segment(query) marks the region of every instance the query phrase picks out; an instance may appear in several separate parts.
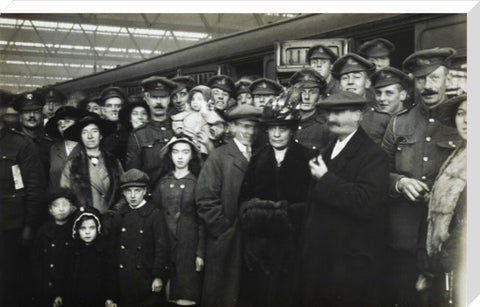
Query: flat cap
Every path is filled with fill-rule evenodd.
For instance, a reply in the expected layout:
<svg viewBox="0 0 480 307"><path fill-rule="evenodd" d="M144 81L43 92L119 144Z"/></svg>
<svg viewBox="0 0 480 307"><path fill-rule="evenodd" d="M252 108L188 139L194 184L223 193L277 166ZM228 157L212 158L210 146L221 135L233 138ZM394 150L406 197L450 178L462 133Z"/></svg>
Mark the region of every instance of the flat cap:
<svg viewBox="0 0 480 307"><path fill-rule="evenodd" d="M435 70L440 66L451 67L451 61L453 57L456 53L455 49L451 48L444 48L436 47L436 48L420 50L414 53L409 56L403 61L402 66L403 70L413 74L414 77L420 77L425 76L429 74Z"/></svg>
<svg viewBox="0 0 480 307"><path fill-rule="evenodd" d="M318 44L320 45L315 45L310 48L309 49L306 57L309 64L312 59L326 59L331 60L332 63L336 61L338 59L338 55L329 48L329 47L322 44Z"/></svg>
<svg viewBox="0 0 480 307"><path fill-rule="evenodd" d="M190 91L196 84L195 80L190 76L180 76L169 79L178 85L176 87L172 92L172 94L174 94L184 89L185 89L188 91Z"/></svg>
<svg viewBox="0 0 480 307"><path fill-rule="evenodd" d="M258 121L260 117L262 114L262 109L258 107L252 106L253 105L241 104L243 105L238 105L228 111L226 114L227 119L231 121L239 119L246 119L254 121Z"/></svg>
<svg viewBox="0 0 480 307"><path fill-rule="evenodd" d="M106 100L110 98L114 98L114 97L118 98L122 100L122 103L126 103L127 99L125 92L119 87L107 87L101 92L100 97L99 103L103 106L104 105Z"/></svg>
<svg viewBox="0 0 480 307"><path fill-rule="evenodd" d="M235 84L233 80L230 76L224 75L217 75L212 77L208 80L207 85L211 88L219 88L227 92L232 93L235 91Z"/></svg>
<svg viewBox="0 0 480 307"><path fill-rule="evenodd" d="M150 182L149 176L144 172L140 170L133 168L127 171L121 175L120 180L120 188L122 189L130 187L145 187L149 185L149 180Z"/></svg>
<svg viewBox="0 0 480 307"><path fill-rule="evenodd" d="M297 85L303 88L319 88L322 93L326 89L327 83L320 73L315 70L311 68L305 68L295 72L289 81L290 85Z"/></svg>
<svg viewBox="0 0 480 307"><path fill-rule="evenodd" d="M164 77L156 76L151 76L140 83L145 92L148 92L157 97L161 97L170 96L172 92L177 88L177 84L171 81Z"/></svg>
<svg viewBox="0 0 480 307"><path fill-rule="evenodd" d="M254 95L279 95L283 90L282 86L278 83L270 79L265 78L262 78L255 80L250 84L249 88L253 96Z"/></svg>
<svg viewBox="0 0 480 307"><path fill-rule="evenodd" d="M358 53L365 57L380 57L389 56L395 49L394 44L387 40L383 38L377 38L372 40L364 42L358 49Z"/></svg>
<svg viewBox="0 0 480 307"><path fill-rule="evenodd" d="M371 76L371 80L374 88L379 88L387 86L394 84L399 84L405 89L410 89L413 85L413 81L408 75L397 69L392 67L386 67L376 72Z"/></svg>
<svg viewBox="0 0 480 307"><path fill-rule="evenodd" d="M16 111L29 111L41 109L45 104L44 96L38 93L34 92L27 92L22 94L18 95L14 98L13 106Z"/></svg>
<svg viewBox="0 0 480 307"><path fill-rule="evenodd" d="M357 54L353 53L348 53L337 60L334 64L332 70L332 75L338 79L341 77L339 76L349 73L365 71L369 77L375 70L375 64L374 64Z"/></svg>
<svg viewBox="0 0 480 307"><path fill-rule="evenodd" d="M367 103L366 99L359 95L355 93L346 91L341 91L331 95L317 105L318 108L323 109L339 110L354 109L362 109Z"/></svg>
<svg viewBox="0 0 480 307"><path fill-rule="evenodd" d="M456 127L455 119L459 105L468 99L466 94L454 97L448 100L441 104L437 107L438 113L437 119L442 123L448 126L455 127Z"/></svg>
<svg viewBox="0 0 480 307"><path fill-rule="evenodd" d="M56 89L51 88L44 93L45 101L48 102L58 102L62 104L65 104L67 101L67 97L60 91Z"/></svg>
<svg viewBox="0 0 480 307"><path fill-rule="evenodd" d="M242 93L246 93L251 94L249 87L252 82L251 82L247 80L240 80L235 83L235 97Z"/></svg>

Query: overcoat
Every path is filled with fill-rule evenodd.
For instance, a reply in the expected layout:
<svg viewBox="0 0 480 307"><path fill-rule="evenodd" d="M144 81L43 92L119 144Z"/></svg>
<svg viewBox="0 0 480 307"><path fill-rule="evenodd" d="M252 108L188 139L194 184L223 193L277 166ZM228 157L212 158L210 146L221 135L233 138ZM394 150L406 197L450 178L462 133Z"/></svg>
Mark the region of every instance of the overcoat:
<svg viewBox="0 0 480 307"><path fill-rule="evenodd" d="M151 288L152 283L155 278L160 278L165 288L166 283L169 263L168 255L169 253L169 247L168 236L164 218L160 210L154 206L152 202L148 202L138 209L133 209L126 205L121 207L115 214L113 218L113 230L108 231L113 235L113 240L115 243L114 251L117 256L117 262L116 266L119 284L119 298L121 306L142 306L147 300L155 301Z"/></svg>
<svg viewBox="0 0 480 307"><path fill-rule="evenodd" d="M239 288L241 265L241 234L238 227L238 199L242 182L247 168L248 162L233 140L213 151L207 159L201 171L197 182L196 193L197 213L206 225L206 251L204 280L202 294L202 306L206 307L213 306L223 307L236 306Z"/></svg>
<svg viewBox="0 0 480 307"><path fill-rule="evenodd" d="M58 296L65 298L65 292L67 279L66 278L68 270L68 260L72 252L72 222L70 221L64 225L56 225L52 218L38 230L32 249L31 259L32 269L32 279L34 288L35 302L35 306L52 306L55 297Z"/></svg>
<svg viewBox="0 0 480 307"><path fill-rule="evenodd" d="M49 182L49 188L58 188L60 185L60 180L63 169L68 160L73 157L77 154L79 150L81 145L77 144L71 151L69 155L67 155L65 145L65 141L61 141L53 144L50 148L50 159Z"/></svg>
<svg viewBox="0 0 480 307"><path fill-rule="evenodd" d="M195 187L198 179L191 173L182 178L176 178L171 171L159 180L153 188L151 195L151 201L158 207L162 209L168 228L168 232L170 240L170 254L171 264L169 277L170 281L170 291L169 300L185 299L199 303L201 287L201 273L196 271L195 261L197 256L205 260L205 230L202 222L197 215L195 203Z"/></svg>
<svg viewBox="0 0 480 307"><path fill-rule="evenodd" d="M385 201L388 185L387 155L366 134L360 126L343 149L334 159L329 159L335 144L329 144L323 158L329 171L320 179L313 179L309 192L300 263L301 267L300 290L303 306L367 306L372 305L373 293L378 292L377 281L380 260L384 243Z"/></svg>
<svg viewBox="0 0 480 307"><path fill-rule="evenodd" d="M252 157L243 182L240 198L240 220L244 241L242 281L240 287L240 306L294 306L293 297L293 270L299 243L299 231L303 222L307 194L311 175L304 147L295 142L291 142L288 147L283 161L278 166L275 157L274 150L270 145L265 147ZM274 202L284 201L286 205L279 208L269 206L265 207L254 200L255 198Z"/></svg>

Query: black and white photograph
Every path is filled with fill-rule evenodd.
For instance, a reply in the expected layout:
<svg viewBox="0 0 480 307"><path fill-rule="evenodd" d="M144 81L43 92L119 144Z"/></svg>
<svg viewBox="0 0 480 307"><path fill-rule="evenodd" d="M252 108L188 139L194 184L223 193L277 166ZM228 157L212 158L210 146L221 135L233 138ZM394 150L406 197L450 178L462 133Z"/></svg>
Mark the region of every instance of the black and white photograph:
<svg viewBox="0 0 480 307"><path fill-rule="evenodd" d="M475 36L473 9L477 1L363 1L70 1L3 1L0 16L0 307L364 307L463 307L473 302L480 289L474 278L478 253L473 245L476 222L466 201L475 206L472 182L467 198L467 125L467 103L478 79L472 79L473 39L469 39L467 60L467 22L469 38Z"/></svg>

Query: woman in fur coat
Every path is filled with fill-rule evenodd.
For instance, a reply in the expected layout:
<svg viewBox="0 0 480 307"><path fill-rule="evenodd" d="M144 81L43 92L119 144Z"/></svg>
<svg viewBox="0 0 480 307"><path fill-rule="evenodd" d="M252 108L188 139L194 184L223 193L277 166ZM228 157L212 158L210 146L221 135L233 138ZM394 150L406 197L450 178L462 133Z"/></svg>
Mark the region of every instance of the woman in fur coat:
<svg viewBox="0 0 480 307"><path fill-rule="evenodd" d="M240 289L240 306L293 306L293 267L295 263L295 252L298 242L301 223L311 175L304 147L292 140L299 120L292 118L290 112L273 112L266 107L262 121L266 128L269 144L262 149L252 157L243 182L240 197L240 220L244 238L243 267Z"/></svg>
<svg viewBox="0 0 480 307"><path fill-rule="evenodd" d="M424 227L422 244L419 250L419 265L422 272L417 281L417 290L426 292L430 306L465 306L466 286L465 266L466 258L465 250L467 221L466 210L467 174L467 97L464 95L453 98L439 106L440 122L450 126L456 126L460 137L465 141L447 158L438 174L432 189L428 206L428 215Z"/></svg>
<svg viewBox="0 0 480 307"><path fill-rule="evenodd" d="M115 131L115 125L108 121L102 119L94 113L90 114L82 118L64 132L64 136L68 139L79 142L81 146L77 155L67 162L61 175L60 186L71 189L77 198L80 206L90 206L95 208L103 214L117 202L120 197L119 184L119 179L123 171L121 164L115 157L101 146L101 141L103 137Z"/></svg>

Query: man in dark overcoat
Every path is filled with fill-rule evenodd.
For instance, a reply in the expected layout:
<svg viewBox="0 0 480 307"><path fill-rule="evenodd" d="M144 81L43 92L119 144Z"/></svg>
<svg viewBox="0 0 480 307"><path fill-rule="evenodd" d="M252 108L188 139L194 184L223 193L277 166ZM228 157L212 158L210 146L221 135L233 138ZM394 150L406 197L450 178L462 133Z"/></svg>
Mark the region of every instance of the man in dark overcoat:
<svg viewBox="0 0 480 307"><path fill-rule="evenodd" d="M206 243L205 271L202 295L202 306L207 307L215 306L221 307L236 306L239 289L241 265L241 245L240 230L238 226L238 200L241 187L251 154L251 148L255 135L256 123L261 114L261 109L250 105L238 105L227 113L233 138L226 144L215 149L208 157L199 175L196 191L197 213L205 225L207 231Z"/></svg>
<svg viewBox="0 0 480 307"><path fill-rule="evenodd" d="M328 127L337 138L327 147L325 152L309 161L312 178L308 199L304 233L300 262L300 306L371 306L375 304L375 294L378 294L378 279L383 243L385 212L385 201L388 185L387 156L366 134L360 126L362 110L366 103L364 98L354 93L343 92L329 96L320 106L328 110Z"/></svg>

